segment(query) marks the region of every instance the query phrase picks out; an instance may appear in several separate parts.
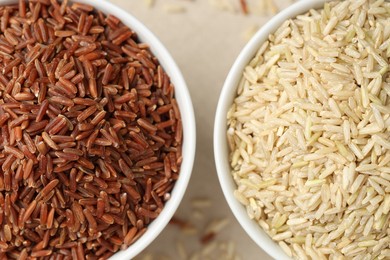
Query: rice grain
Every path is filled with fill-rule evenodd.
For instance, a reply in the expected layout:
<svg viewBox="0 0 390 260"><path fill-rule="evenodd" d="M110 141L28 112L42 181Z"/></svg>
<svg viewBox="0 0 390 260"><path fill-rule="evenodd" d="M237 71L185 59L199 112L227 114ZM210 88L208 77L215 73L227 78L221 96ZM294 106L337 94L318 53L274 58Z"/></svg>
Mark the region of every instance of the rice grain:
<svg viewBox="0 0 390 260"><path fill-rule="evenodd" d="M382 25L387 24L387 1L346 0L327 2L321 10L314 10L287 21L273 34L244 69L234 102L228 114L228 136L232 174L237 186L234 195L246 207L248 216L259 224L273 240L277 241L286 254L296 259L340 259L344 258L359 259L386 259L389 244L382 246L381 239L390 235L388 212L390 185L388 170L390 161L389 122L388 60L386 39L382 37L386 30Z"/></svg>
<svg viewBox="0 0 390 260"><path fill-rule="evenodd" d="M0 259L26 259L30 257L40 259L106 259L116 252L131 245L145 233L149 225L161 212L178 178L181 164L182 123L171 80L147 45L139 41L138 36L113 15L106 15L86 4L52 0L19 0L17 5L0 7L0 54L0 84L2 88L0 95L0 163L2 171L0 182Z"/></svg>

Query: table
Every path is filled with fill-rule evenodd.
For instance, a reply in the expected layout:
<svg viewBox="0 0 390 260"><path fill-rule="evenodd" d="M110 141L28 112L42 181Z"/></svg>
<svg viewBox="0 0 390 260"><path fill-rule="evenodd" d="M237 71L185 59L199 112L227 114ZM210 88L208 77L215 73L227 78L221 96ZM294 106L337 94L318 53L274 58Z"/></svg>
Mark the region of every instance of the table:
<svg viewBox="0 0 390 260"><path fill-rule="evenodd" d="M239 12L225 11L210 5L211 0L156 0L152 7L148 8L144 1L136 0L110 0L115 4L134 15L150 29L163 43L176 61L181 70L188 85L196 114L197 132L197 148L192 177L185 196L176 214L177 218L191 222L199 232L193 235L187 228L185 233L176 225L169 225L151 245L141 254L140 259L178 259L182 258L195 259L201 251L209 250L218 254L218 248L209 248L214 246L223 247L227 245L224 241L230 242L234 247L233 259L258 259L265 260L272 259L251 240L238 223L231 212L223 196L218 180L214 162L213 149L213 130L214 116L220 92L225 78L234 61L247 41L247 34L263 24L269 19L269 15L254 14L246 16ZM202 246L199 240L210 221L224 219L229 222L217 235L214 242ZM193 200L206 198L210 200L211 206L205 201L198 201L199 206L205 206L198 209L193 205ZM277 3L280 9L286 7L292 1L278 0ZM197 259L206 259L206 257L201 257ZM212 255L210 259L216 259Z"/></svg>

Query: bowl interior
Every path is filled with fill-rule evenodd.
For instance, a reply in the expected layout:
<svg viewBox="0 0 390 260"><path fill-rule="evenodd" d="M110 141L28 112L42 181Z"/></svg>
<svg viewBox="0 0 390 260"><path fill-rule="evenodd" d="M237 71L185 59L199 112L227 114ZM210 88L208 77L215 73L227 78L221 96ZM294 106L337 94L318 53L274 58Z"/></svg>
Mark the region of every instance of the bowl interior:
<svg viewBox="0 0 390 260"><path fill-rule="evenodd" d="M157 219L150 224L146 233L138 240L126 250L120 251L110 258L120 260L133 258L149 245L159 234L168 223L178 207L183 197L191 175L195 154L196 138L195 118L191 99L184 79L177 65L169 53L159 40L139 21L135 17L116 6L104 0L97 1L93 0L77 0L73 1L91 5L107 14L112 14L119 18L122 22L136 32L141 42L149 44L150 48L170 78L175 87L175 96L178 103L181 114L183 128L182 161L180 172L180 176L175 185L171 193L171 197L160 214ZM17 4L18 0L0 0L0 5Z"/></svg>
<svg viewBox="0 0 390 260"><path fill-rule="evenodd" d="M237 186L231 175L231 169L229 159L229 149L226 136L227 128L227 113L231 106L236 95L236 90L245 67L255 55L259 48L268 38L269 34L273 33L288 19L293 18L314 8L319 8L328 0L313 0L311 1L300 1L285 9L274 17L261 28L244 48L239 55L232 67L225 81L219 100L215 117L214 134L214 154L219 180L225 197L233 213L243 228L257 245L264 249L269 255L276 259L285 260L290 259L279 246L277 243L272 240L258 224L256 221L250 219L246 212L246 208L234 197L233 193Z"/></svg>
<svg viewBox="0 0 390 260"><path fill-rule="evenodd" d="M148 246L159 234L169 222L179 205L183 197L191 175L193 163L195 155L196 139L196 132L194 112L191 99L184 79L178 67L173 59L161 42L139 21L133 16L114 5L106 1L82 0L77 1L92 5L96 8L108 14L112 14L118 17L122 22L133 30L138 34L140 41L149 44L153 53L158 59L160 63L170 78L175 87L175 96L180 109L183 127L183 140L182 153L183 159L180 171L180 177L177 181L172 191L170 200L165 205L163 210L160 214L157 219L152 222L148 227L148 231L137 241L126 250L120 251L110 258L120 260L133 258Z"/></svg>

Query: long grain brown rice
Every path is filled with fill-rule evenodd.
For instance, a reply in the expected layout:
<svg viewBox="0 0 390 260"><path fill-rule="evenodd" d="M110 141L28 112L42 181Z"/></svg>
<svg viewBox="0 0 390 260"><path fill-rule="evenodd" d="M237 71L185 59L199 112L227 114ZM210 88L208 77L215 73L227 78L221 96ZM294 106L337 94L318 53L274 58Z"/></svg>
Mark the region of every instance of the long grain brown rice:
<svg viewBox="0 0 390 260"><path fill-rule="evenodd" d="M237 184L235 196L245 207L250 218L256 221L289 256L298 259L390 259L390 183L389 179L390 157L390 103L389 78L390 36L389 2L368 0L346 0L325 3L323 9L310 11L287 21L270 36L244 70L242 79L238 87L238 94L228 114L228 127L227 136L231 152L230 159L234 179Z"/></svg>
<svg viewBox="0 0 390 260"><path fill-rule="evenodd" d="M174 97L174 88L168 76L146 44L139 41L137 34L112 15L107 15L85 4L53 0L19 0L19 4L0 6L0 166L0 259L105 259L132 244L146 232L148 226L161 212L179 175L181 160L182 127L179 109Z"/></svg>

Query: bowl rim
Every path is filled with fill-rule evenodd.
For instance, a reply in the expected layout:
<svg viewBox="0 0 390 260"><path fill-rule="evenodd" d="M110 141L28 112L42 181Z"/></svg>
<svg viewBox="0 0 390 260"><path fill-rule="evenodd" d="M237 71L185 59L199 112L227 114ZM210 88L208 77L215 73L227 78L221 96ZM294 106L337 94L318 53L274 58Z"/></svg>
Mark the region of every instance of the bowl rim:
<svg viewBox="0 0 390 260"><path fill-rule="evenodd" d="M162 211L156 219L149 225L147 230L134 244L130 245L127 249L119 251L109 258L113 260L128 259L132 259L152 243L166 226L178 208L186 190L191 176L195 157L196 143L196 126L193 106L188 88L183 76L179 68L173 58L168 51L156 36L142 23L132 14L106 0L72 0L69 2L78 2L88 4L101 11L107 14L111 14L117 17L127 26L136 32L141 42L148 44L152 52L170 78L175 88L175 97L179 107L181 115L183 130L182 157L183 159L181 164L179 177L175 184L171 194L171 198L166 202ZM16 4L19 0L0 0L0 6L11 4Z"/></svg>
<svg viewBox="0 0 390 260"><path fill-rule="evenodd" d="M256 244L272 257L279 260L291 260L291 258L282 250L278 244L271 239L255 220L251 220L247 214L246 209L235 197L233 193L237 186L231 175L231 169L228 157L229 153L229 149L226 136L227 126L227 114L236 96L236 91L245 67L255 55L258 50L267 39L270 34L275 32L286 20L293 18L314 8L318 8L330 0L313 0L309 1L299 1L286 8L272 18L264 25L257 32L241 51L230 70L224 83L217 106L214 123L214 155L218 178L226 200L235 217L241 226Z"/></svg>

